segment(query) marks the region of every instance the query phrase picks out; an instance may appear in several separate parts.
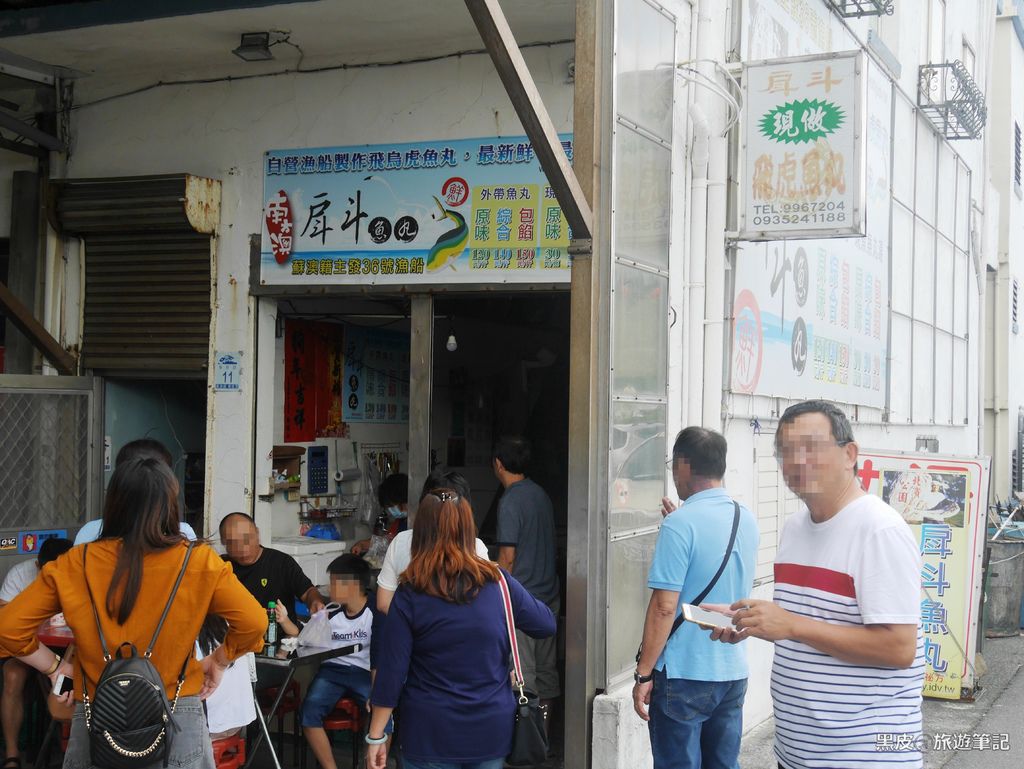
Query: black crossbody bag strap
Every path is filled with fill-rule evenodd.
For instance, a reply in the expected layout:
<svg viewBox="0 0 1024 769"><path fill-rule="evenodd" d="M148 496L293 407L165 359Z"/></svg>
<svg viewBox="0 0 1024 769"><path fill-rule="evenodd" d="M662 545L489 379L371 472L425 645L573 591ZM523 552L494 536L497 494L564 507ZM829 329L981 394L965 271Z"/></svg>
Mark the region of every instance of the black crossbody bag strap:
<svg viewBox="0 0 1024 769"><path fill-rule="evenodd" d="M734 514L730 536L723 558L715 574L705 588L690 603L697 606L703 601L717 583L728 563L735 543L740 517L740 506L734 499ZM681 611L674 621L666 642L672 637L685 620L684 616ZM638 663L642 650L642 642L636 656L636 660Z"/></svg>

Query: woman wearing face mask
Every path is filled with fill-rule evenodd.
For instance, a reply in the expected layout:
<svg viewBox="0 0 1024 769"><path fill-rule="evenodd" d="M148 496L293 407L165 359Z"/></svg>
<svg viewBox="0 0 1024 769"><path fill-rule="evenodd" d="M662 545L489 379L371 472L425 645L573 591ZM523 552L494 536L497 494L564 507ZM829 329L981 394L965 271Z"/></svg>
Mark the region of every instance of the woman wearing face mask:
<svg viewBox="0 0 1024 769"><path fill-rule="evenodd" d="M406 530L408 525L408 475L398 473L386 477L378 488L378 499L383 512L376 526L373 534L386 537L389 542L399 533ZM365 539L357 542L351 548L352 553L358 555L364 555L370 547L371 539Z"/></svg>

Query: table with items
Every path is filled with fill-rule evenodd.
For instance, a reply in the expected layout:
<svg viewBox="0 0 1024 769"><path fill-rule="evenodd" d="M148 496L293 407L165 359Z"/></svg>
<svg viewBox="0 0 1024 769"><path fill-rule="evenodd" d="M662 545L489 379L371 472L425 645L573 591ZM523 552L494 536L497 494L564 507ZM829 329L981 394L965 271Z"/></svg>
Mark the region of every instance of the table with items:
<svg viewBox="0 0 1024 769"><path fill-rule="evenodd" d="M256 672L256 680L253 684L254 694L259 683L260 670L277 672L284 671L286 675L281 683L274 681L273 686L277 688L277 694L266 714L257 706L256 711L261 730L255 738L243 769L248 769L264 739L276 769L281 769L281 764L272 743L267 725L268 721L272 720L298 668L305 666L317 665L328 660L356 653L362 649L362 644L352 644L346 646L331 648L304 646L288 648L282 645L268 645L263 652L255 654Z"/></svg>

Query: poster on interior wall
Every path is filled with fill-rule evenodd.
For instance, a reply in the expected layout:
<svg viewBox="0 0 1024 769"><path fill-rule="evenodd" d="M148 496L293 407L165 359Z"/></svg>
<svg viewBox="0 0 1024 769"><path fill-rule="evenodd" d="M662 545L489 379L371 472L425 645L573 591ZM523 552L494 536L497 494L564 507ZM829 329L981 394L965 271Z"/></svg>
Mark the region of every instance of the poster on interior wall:
<svg viewBox="0 0 1024 769"><path fill-rule="evenodd" d="M742 197L739 238L745 240L855 236L864 234L865 62L862 50L751 63L744 66L744 127Z"/></svg>
<svg viewBox="0 0 1024 769"><path fill-rule="evenodd" d="M975 686L973 663L978 629L990 463L987 458L965 458L923 454L908 454L865 451L859 457L859 476L864 490L879 496L902 515L910 527L922 558L920 608L926 669L923 693L929 697L954 700L971 697Z"/></svg>
<svg viewBox="0 0 1024 769"><path fill-rule="evenodd" d="M270 151L264 156L264 201L260 283L266 286L387 285L400 286L503 283L568 283L570 228L526 137L492 137L476 139ZM559 136L565 153L572 160L572 140L569 134Z"/></svg>
<svg viewBox="0 0 1024 769"><path fill-rule="evenodd" d="M347 339L342 325L338 324L287 318L285 322L284 419L284 442L310 442L319 437L345 437L341 397L342 390L343 344Z"/></svg>
<svg viewBox="0 0 1024 769"><path fill-rule="evenodd" d="M890 247L891 82L876 66L867 70L867 177L865 203L868 224L866 236L738 244L734 279L731 387L734 392L793 398L824 398L843 403L885 407L887 385L889 267Z"/></svg>
<svg viewBox="0 0 1024 769"><path fill-rule="evenodd" d="M347 325L344 351L343 394L342 401L344 422L356 422L406 424L409 420L410 370L410 336L405 333Z"/></svg>

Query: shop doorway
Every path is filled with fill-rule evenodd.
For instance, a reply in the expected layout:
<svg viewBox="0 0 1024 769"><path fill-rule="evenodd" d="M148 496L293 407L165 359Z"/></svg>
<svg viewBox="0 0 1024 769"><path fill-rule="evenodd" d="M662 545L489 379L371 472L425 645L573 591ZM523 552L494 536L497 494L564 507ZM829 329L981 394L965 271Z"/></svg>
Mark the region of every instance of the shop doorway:
<svg viewBox="0 0 1024 769"><path fill-rule="evenodd" d="M207 385L205 380L189 379L135 379L111 377L104 379L104 489L110 479L118 451L127 443L142 438L156 439L171 453L172 469L180 486L179 501L183 519L200 537L206 533L204 515L207 420Z"/></svg>
<svg viewBox="0 0 1024 769"><path fill-rule="evenodd" d="M464 474L471 485L474 511L480 535L496 559L497 508L502 489L493 472L491 451L496 440L504 435L520 435L530 440L533 457L528 475L551 497L555 517L557 572L562 586L561 605L564 616L566 575L568 474L569 338L570 303L568 292L434 297L434 334L430 452L432 466L441 465ZM561 752L561 703L556 703L550 730L556 751ZM563 619L559 619L559 676L564 692L565 678Z"/></svg>

